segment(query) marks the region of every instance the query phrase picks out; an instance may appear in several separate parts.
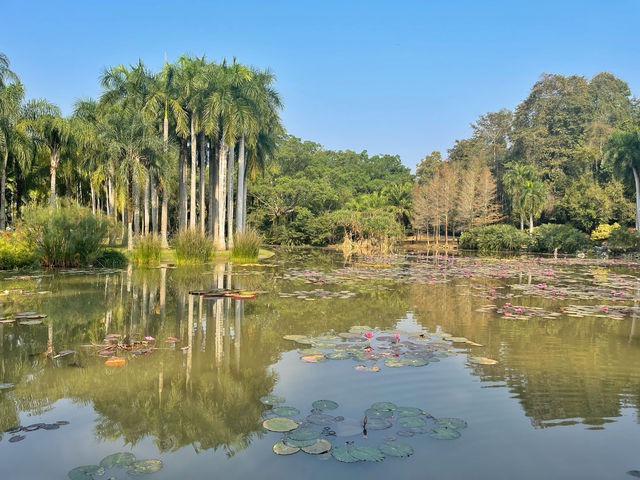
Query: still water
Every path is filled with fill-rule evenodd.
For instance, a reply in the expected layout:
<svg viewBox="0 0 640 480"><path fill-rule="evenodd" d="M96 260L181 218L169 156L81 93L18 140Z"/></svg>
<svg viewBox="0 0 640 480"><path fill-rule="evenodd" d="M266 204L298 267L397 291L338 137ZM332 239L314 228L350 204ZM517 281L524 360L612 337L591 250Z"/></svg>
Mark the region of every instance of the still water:
<svg viewBox="0 0 640 480"><path fill-rule="evenodd" d="M468 259L417 254L349 262L326 250L282 251L259 266L220 264L195 267L56 273L21 279L6 271L0 278L0 290L21 290L0 298L0 318L27 311L48 315L38 323L22 326L19 321L0 325L0 384L9 384L0 389L0 430L35 425L31 430L0 435L0 479L64 479L77 466L96 465L109 454L129 451L139 459L161 459L164 468L145 477L154 480L182 478L341 479L353 478L522 479L559 478L601 479L632 478L625 472L640 469L640 336L635 317L640 313L640 271L638 265L610 261L513 259ZM343 463L326 454L275 455L271 449L283 436L261 427L271 408L259 400L268 395L280 396L301 412L292 418L302 423L317 399L335 400L340 407L327 413L341 417L329 427L317 427L334 446L376 445L397 440L412 447L414 454L407 458L387 457L384 461ZM469 424L455 440L438 440L423 431L409 434L399 426L364 434L359 430L366 410L374 401L417 407L435 417L458 417ZM354 342L353 352L370 344L358 338L369 326L375 338L389 336L385 354L310 363L300 359L314 348L324 356L338 343ZM424 366L387 366L395 347L433 341ZM122 334L120 342L143 341L131 350L152 348L150 355L121 350L112 353L127 360L121 368L104 366L110 352L100 354L108 334ZM254 300L192 296L190 291L217 288L247 289L260 292ZM93 478L132 478L121 468ZM498 362L487 366L470 360L482 356ZM306 344L282 338L291 334L307 337ZM450 337L464 337L470 342L452 342ZM316 339L325 334L329 344Z"/></svg>

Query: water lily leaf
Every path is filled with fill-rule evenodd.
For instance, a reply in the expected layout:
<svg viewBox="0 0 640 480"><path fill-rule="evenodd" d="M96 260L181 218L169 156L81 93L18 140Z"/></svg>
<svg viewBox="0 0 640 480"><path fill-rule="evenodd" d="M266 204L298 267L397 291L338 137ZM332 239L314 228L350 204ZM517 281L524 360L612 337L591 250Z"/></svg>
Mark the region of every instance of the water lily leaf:
<svg viewBox="0 0 640 480"><path fill-rule="evenodd" d="M424 427L426 424L425 420L420 416L410 416L408 417L403 417L398 419L398 424L406 428Z"/></svg>
<svg viewBox="0 0 640 480"><path fill-rule="evenodd" d="M126 361L124 358L120 357L111 357L104 363L106 366L115 367L119 367L125 365Z"/></svg>
<svg viewBox="0 0 640 480"><path fill-rule="evenodd" d="M464 343L468 342L468 339L464 337L455 337L451 336L453 337L448 337L447 340L452 342L455 343Z"/></svg>
<svg viewBox="0 0 640 480"><path fill-rule="evenodd" d="M436 419L438 426L457 429L458 430L463 429L467 427L467 422L463 420L458 418L443 417Z"/></svg>
<svg viewBox="0 0 640 480"><path fill-rule="evenodd" d="M470 356L468 359L470 363L481 365L494 365L498 363L498 361L496 360L485 357Z"/></svg>
<svg viewBox="0 0 640 480"><path fill-rule="evenodd" d="M337 460L341 462L348 463L353 463L359 460L355 458L349 453L349 448L345 446L338 446L331 449L331 455Z"/></svg>
<svg viewBox="0 0 640 480"><path fill-rule="evenodd" d="M308 344L312 341L308 336L304 335L286 335L282 337L287 340L293 341L299 343Z"/></svg>
<svg viewBox="0 0 640 480"><path fill-rule="evenodd" d="M299 358L304 361L310 363L317 363L328 360L321 354L316 354L312 355L306 355Z"/></svg>
<svg viewBox="0 0 640 480"><path fill-rule="evenodd" d="M298 353L302 355L322 355L323 351L317 348L307 348L305 349L300 349L299 348Z"/></svg>
<svg viewBox="0 0 640 480"><path fill-rule="evenodd" d="M315 408L321 410L332 410L337 409L339 405L335 402L330 400L317 400L312 403L313 408Z"/></svg>
<svg viewBox="0 0 640 480"><path fill-rule="evenodd" d="M276 432L287 432L295 429L298 427L298 423L289 418L283 417L277 417L268 419L263 422L263 427L268 430Z"/></svg>
<svg viewBox="0 0 640 480"><path fill-rule="evenodd" d="M432 438L440 440L453 440L459 438L461 435L459 431L453 428L440 426L430 430L427 432Z"/></svg>
<svg viewBox="0 0 640 480"><path fill-rule="evenodd" d="M341 341L342 340L340 336L334 335L320 335L322 336L315 337L315 340L322 342L327 342L336 343Z"/></svg>
<svg viewBox="0 0 640 480"><path fill-rule="evenodd" d="M309 423L317 425L328 425L336 423L336 418L330 415L322 414L310 414L306 419Z"/></svg>
<svg viewBox="0 0 640 480"><path fill-rule="evenodd" d="M15 319L0 318L0 324L11 324L15 322Z"/></svg>
<svg viewBox="0 0 640 480"><path fill-rule="evenodd" d="M289 406L277 406L279 407L275 407L271 410L274 415L281 417L290 417L298 415L300 412L297 408Z"/></svg>
<svg viewBox="0 0 640 480"><path fill-rule="evenodd" d="M376 418L381 419L387 419L391 418L394 414L394 412L390 410L377 410L372 408L368 408L370 409L365 410L365 415L368 419L372 419Z"/></svg>
<svg viewBox="0 0 640 480"><path fill-rule="evenodd" d="M127 470L127 473L134 476L139 475L149 474L157 472L163 468L163 464L161 460L157 459L148 459L146 460L139 460L134 462L129 465L130 470Z"/></svg>
<svg viewBox="0 0 640 480"><path fill-rule="evenodd" d="M307 447L313 445L317 440L317 438L301 440L292 439L285 436L283 440L283 443L288 446L292 447L297 448Z"/></svg>
<svg viewBox="0 0 640 480"><path fill-rule="evenodd" d="M94 480L93 475L104 475L105 471L104 468L97 465L89 465L77 467L67 473L70 480Z"/></svg>
<svg viewBox="0 0 640 480"><path fill-rule="evenodd" d="M387 429L392 427L392 423L386 419L380 418L374 418L367 421L366 428L368 430L382 430Z"/></svg>
<svg viewBox="0 0 640 480"><path fill-rule="evenodd" d="M60 358L68 355L76 353L76 351L72 350L61 350L52 358L55 359Z"/></svg>
<svg viewBox="0 0 640 480"><path fill-rule="evenodd" d="M273 446L273 450L275 454L282 455L289 455L297 453L301 449L298 447L294 447L287 445L282 442L278 442Z"/></svg>
<svg viewBox="0 0 640 480"><path fill-rule="evenodd" d="M311 343L312 347L316 348L325 349L329 349L334 347L335 346L333 343L323 342L313 340Z"/></svg>
<svg viewBox="0 0 640 480"><path fill-rule="evenodd" d="M9 389L14 387L14 384L12 383L0 383L0 390Z"/></svg>
<svg viewBox="0 0 640 480"><path fill-rule="evenodd" d="M21 426L15 426L17 427L12 427L5 430L4 429L4 433L13 434L17 433L23 430L23 427Z"/></svg>
<svg viewBox="0 0 640 480"><path fill-rule="evenodd" d="M631 470L626 472L629 475L633 477L640 478L640 470Z"/></svg>
<svg viewBox="0 0 640 480"><path fill-rule="evenodd" d="M10 443L15 443L23 440L27 437L24 435L14 435L10 437L9 440Z"/></svg>
<svg viewBox="0 0 640 480"><path fill-rule="evenodd" d="M354 458L358 460L365 461L378 462L384 460L385 456L382 451L377 448L371 447L354 447L349 450L349 454Z"/></svg>
<svg viewBox="0 0 640 480"><path fill-rule="evenodd" d="M302 451L306 453L316 455L325 453L330 451L332 447L331 443L325 439L318 439L312 446L302 447Z"/></svg>
<svg viewBox="0 0 640 480"><path fill-rule="evenodd" d="M418 416L422 414L422 410L418 408L414 407L397 407L397 410L395 411L395 415L400 418L407 417Z"/></svg>
<svg viewBox="0 0 640 480"><path fill-rule="evenodd" d="M111 468L115 466L127 467L131 464L136 461L136 457L132 453L126 452L121 452L110 455L106 457L101 460L99 465L105 469Z"/></svg>
<svg viewBox="0 0 640 480"><path fill-rule="evenodd" d="M266 405L274 405L278 404L283 403L285 402L285 398L275 395L267 395L260 398L260 402Z"/></svg>
<svg viewBox="0 0 640 480"><path fill-rule="evenodd" d="M371 332L373 330L371 327L367 326L354 326L349 329L349 333L356 334L362 334L367 332Z"/></svg>
<svg viewBox="0 0 640 480"><path fill-rule="evenodd" d="M332 360L342 360L351 358L351 355L345 352L333 352L326 354L325 357Z"/></svg>
<svg viewBox="0 0 640 480"><path fill-rule="evenodd" d="M387 357L385 360L385 366L390 367L401 367L406 366L402 358Z"/></svg>
<svg viewBox="0 0 640 480"><path fill-rule="evenodd" d="M390 441L382 443L378 446L379 450L386 456L401 457L406 457L411 456L414 452L412 447L402 442L394 441Z"/></svg>
<svg viewBox="0 0 640 480"><path fill-rule="evenodd" d="M42 321L36 320L25 320L18 323L21 325L27 326L36 325L42 324ZM25 318L27 317L23 317L21 318Z"/></svg>
<svg viewBox="0 0 640 480"><path fill-rule="evenodd" d="M317 440L320 436L320 432L310 428L306 427L300 427L288 433L286 436L287 439L299 441L312 440Z"/></svg>
<svg viewBox="0 0 640 480"><path fill-rule="evenodd" d="M377 402L372 404L370 408L376 410L389 411L393 411L397 410L397 406L394 404L390 402Z"/></svg>
<svg viewBox="0 0 640 480"><path fill-rule="evenodd" d="M364 365L358 365L354 366L355 371L356 370L363 371L377 372L381 369L380 368L375 366L369 367L368 367Z"/></svg>

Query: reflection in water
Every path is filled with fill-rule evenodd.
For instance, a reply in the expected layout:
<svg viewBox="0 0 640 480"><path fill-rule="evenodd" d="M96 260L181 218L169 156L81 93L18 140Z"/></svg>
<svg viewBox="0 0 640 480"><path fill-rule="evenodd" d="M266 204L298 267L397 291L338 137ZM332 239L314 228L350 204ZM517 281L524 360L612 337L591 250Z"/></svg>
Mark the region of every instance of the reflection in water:
<svg viewBox="0 0 640 480"><path fill-rule="evenodd" d="M160 452L174 451L191 444L197 451L220 448L233 456L261 434L263 407L258 398L273 391L279 377L274 365L295 346L281 338L288 333L315 335L331 331L342 332L357 324L393 329L400 320L410 318L429 332L439 329L479 342L483 347L463 347L471 353L500 360L497 366L466 365L469 371L487 386L506 386L536 428L580 422L596 428L622 415L622 409L640 406L640 357L635 318L620 320L563 316L553 319L508 320L491 313L476 312L488 299L472 295L477 291L464 278L431 285L414 285L378 278L333 285L321 285L324 290L356 292L354 297L307 300L279 297L278 293L320 288L300 281L278 279L279 269L251 269L220 263L200 268L166 269L132 269L96 275L61 274L38 281L5 281L8 288L52 290L51 296L11 297L1 304L3 315L31 309L50 316L41 326L0 326L0 382L15 383L15 389L0 394L0 431L20 423L20 413L41 414L61 398L92 406L98 416L93 435L106 442L121 439L133 446L150 435ZM155 337L157 349L149 356L129 356L126 367L108 369L94 352L107 333L117 333L130 338ZM248 302L188 295L190 290L211 288L243 288L267 291ZM318 271L342 266L327 254L302 260L305 266L316 262ZM542 298L522 298L522 304L556 310L559 304ZM55 359L38 355L50 348L55 352L65 349L77 350L75 355ZM508 281L481 279L473 286L498 287ZM430 375L438 376L440 365L426 367ZM182 339L177 346L163 341L170 336ZM509 282L532 283L527 275ZM352 369L352 363L346 360L342 368ZM355 388L345 382L343 389Z"/></svg>

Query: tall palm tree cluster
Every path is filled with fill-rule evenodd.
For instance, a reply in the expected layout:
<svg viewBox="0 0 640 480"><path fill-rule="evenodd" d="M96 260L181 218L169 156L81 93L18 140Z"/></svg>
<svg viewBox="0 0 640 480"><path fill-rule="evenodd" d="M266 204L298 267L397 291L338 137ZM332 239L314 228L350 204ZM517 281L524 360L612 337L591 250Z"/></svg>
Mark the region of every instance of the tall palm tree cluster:
<svg viewBox="0 0 640 480"><path fill-rule="evenodd" d="M234 61L211 62L202 57L182 56L174 63L165 62L160 72L152 72L141 61L129 66L119 65L105 69L99 77L103 92L99 99L83 99L76 102L72 115L63 118L59 108L43 99L24 101L24 90L16 75L10 70L7 57L0 54L0 157L1 161L0 228L5 229L7 218L18 219L21 205L39 198L37 184L44 176L49 176L48 201L53 206L60 204L58 189L63 188L65 200L90 205L94 212L108 216L125 227L127 245L131 249L135 239L148 234L159 234L165 247L169 232L196 230L213 237L217 250L232 247L234 232L243 232L246 227L247 179L263 166L266 158L274 153L277 137L282 131L279 114L283 102L274 88L275 77L270 71L256 69ZM7 181L7 168L11 164L11 187ZM11 199L11 207L6 206L7 191Z"/></svg>

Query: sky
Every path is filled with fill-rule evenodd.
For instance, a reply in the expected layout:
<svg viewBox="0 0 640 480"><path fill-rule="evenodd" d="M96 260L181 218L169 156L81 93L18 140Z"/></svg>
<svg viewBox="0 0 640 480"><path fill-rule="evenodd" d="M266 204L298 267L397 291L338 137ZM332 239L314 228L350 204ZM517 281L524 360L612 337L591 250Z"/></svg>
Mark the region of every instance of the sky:
<svg viewBox="0 0 640 480"><path fill-rule="evenodd" d="M598 1L531 0L413 1L342 0L170 1L161 0L59 1L0 0L0 51L8 55L12 67L25 85L28 97L44 97L60 106L67 115L76 99L100 96L98 77L106 66L136 63L140 57L152 69L160 69L166 53L170 62L185 52L215 60L236 57L240 62L272 70L277 77L277 88L284 99L283 124L289 133L332 149L399 154L404 164L412 168L432 150L446 151L456 140L471 136L470 123L483 113L518 106L542 73L575 74L589 77L606 70L628 82L634 95L640 96L640 64L638 60L640 0Z"/></svg>

